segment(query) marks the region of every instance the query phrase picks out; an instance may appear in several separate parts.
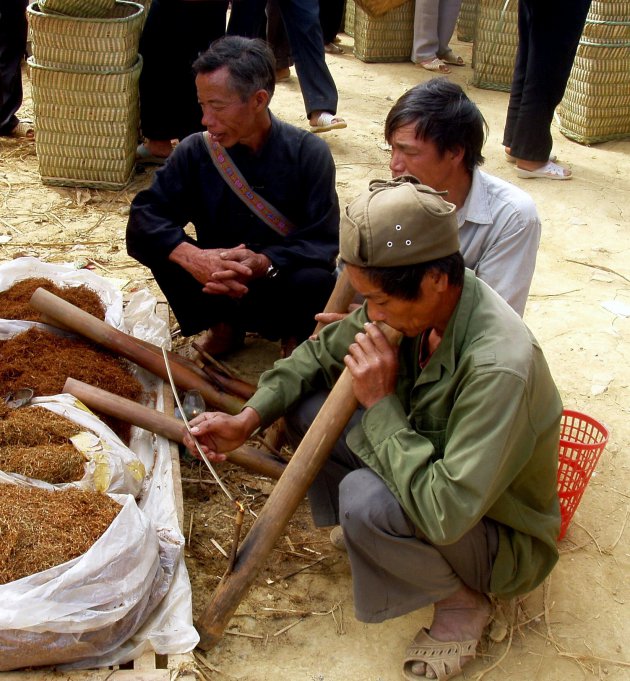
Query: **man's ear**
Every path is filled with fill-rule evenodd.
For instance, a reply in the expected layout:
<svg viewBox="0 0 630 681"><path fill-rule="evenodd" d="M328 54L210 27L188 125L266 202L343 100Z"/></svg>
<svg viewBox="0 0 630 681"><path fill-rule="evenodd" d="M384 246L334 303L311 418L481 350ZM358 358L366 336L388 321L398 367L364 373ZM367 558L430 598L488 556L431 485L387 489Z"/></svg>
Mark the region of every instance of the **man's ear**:
<svg viewBox="0 0 630 681"><path fill-rule="evenodd" d="M449 279L447 274L436 269L429 272L427 274L430 278L433 289L439 293L444 293L448 289L449 283Z"/></svg>
<svg viewBox="0 0 630 681"><path fill-rule="evenodd" d="M252 96L252 100L255 106L255 109L257 113L267 108L269 103L270 99L269 93L264 89L260 89L255 92Z"/></svg>
<svg viewBox="0 0 630 681"><path fill-rule="evenodd" d="M463 146L458 146L453 149L448 151L447 153L451 154L452 160L463 164L465 154L465 150Z"/></svg>

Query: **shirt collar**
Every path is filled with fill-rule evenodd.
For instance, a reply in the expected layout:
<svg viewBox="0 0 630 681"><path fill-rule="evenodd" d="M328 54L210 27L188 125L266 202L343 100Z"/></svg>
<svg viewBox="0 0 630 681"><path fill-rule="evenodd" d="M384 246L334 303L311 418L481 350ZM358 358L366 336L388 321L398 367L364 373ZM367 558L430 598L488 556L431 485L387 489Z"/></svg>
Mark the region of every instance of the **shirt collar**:
<svg viewBox="0 0 630 681"><path fill-rule="evenodd" d="M471 187L463 205L457 212L458 225L460 229L466 221L478 224L492 224L492 216L490 208L490 202L486 184L484 180L483 174L477 166L473 170Z"/></svg>
<svg viewBox="0 0 630 681"><path fill-rule="evenodd" d="M461 295L457 305L445 330L442 340L426 366L422 371L418 381L422 383L439 380L442 366L452 375L454 374L463 343L466 336L471 315L473 311L476 287L476 278L474 272L466 268L464 276L464 282Z"/></svg>

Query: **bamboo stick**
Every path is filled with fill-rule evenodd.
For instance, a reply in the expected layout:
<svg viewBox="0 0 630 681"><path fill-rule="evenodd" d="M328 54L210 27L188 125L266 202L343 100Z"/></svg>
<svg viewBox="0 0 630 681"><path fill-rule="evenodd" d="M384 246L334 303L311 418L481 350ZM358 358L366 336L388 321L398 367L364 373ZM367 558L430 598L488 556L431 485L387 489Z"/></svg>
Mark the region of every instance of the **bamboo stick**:
<svg viewBox="0 0 630 681"><path fill-rule="evenodd" d="M336 281L335 286L331 294L323 312L328 313L332 312L339 313L346 313L356 294L356 293L349 280L346 269L344 267L339 274ZM316 336L326 324L318 322L313 333Z"/></svg>
<svg viewBox="0 0 630 681"><path fill-rule="evenodd" d="M163 436L177 443L182 443L185 430L183 422L176 418L70 377L66 380L63 391L74 396L87 406L104 414L114 416L132 424ZM284 462L253 447L244 445L226 454L228 461L255 473L276 479L280 477L285 467Z"/></svg>
<svg viewBox="0 0 630 681"><path fill-rule="evenodd" d="M83 335L91 340L136 363L165 380L168 378L163 357L139 343L132 337L125 334L77 307L42 288L38 288L31 297L30 304L33 308L60 322L63 326ZM242 409L244 401L240 398L222 393L195 372L179 363L174 363L172 368L175 382L178 387L187 390L196 389L200 391L207 404L227 413L236 414Z"/></svg>

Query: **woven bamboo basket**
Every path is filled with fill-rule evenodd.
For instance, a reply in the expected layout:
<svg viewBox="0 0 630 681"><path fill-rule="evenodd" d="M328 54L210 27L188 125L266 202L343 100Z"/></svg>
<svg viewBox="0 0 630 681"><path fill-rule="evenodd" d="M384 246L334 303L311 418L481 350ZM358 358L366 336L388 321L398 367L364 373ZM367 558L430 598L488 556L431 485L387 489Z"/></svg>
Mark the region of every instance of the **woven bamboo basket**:
<svg viewBox="0 0 630 681"><path fill-rule="evenodd" d="M56 13L76 17L103 17L113 10L115 5L116 0L40 0L39 4L43 11L49 13Z"/></svg>
<svg viewBox="0 0 630 681"><path fill-rule="evenodd" d="M401 62L410 60L413 44L414 16L414 0L409 0L402 5L378 17L371 17L357 5L355 9L355 16L354 55L359 59L365 62Z"/></svg>
<svg viewBox="0 0 630 681"><path fill-rule="evenodd" d="M32 36L32 52L37 64L58 69L75 69L99 71L106 70L125 70L131 68L137 60L139 39L143 24L144 8L142 4L120 0L105 18L78 18L48 14L41 11L39 4L30 5L27 9Z"/></svg>
<svg viewBox="0 0 630 681"><path fill-rule="evenodd" d="M354 0L346 0L345 10L344 25L344 32L348 35L352 37L355 33L355 4Z"/></svg>
<svg viewBox="0 0 630 681"><path fill-rule="evenodd" d="M478 5L475 23L473 50L473 75L472 82L475 87L505 91L510 90L513 75L515 59L518 43L518 13L516 0L485 0L478 0Z"/></svg>
<svg viewBox="0 0 630 681"><path fill-rule="evenodd" d="M458 40L465 42L474 42L476 11L477 13L478 0L463 0L458 17L456 28L456 33Z"/></svg>
<svg viewBox="0 0 630 681"><path fill-rule="evenodd" d="M556 116L561 131L566 137L583 144L592 144L630 137L630 3L608 2L604 0L595 0L591 5L562 102L557 109Z"/></svg>
<svg viewBox="0 0 630 681"><path fill-rule="evenodd" d="M29 62L34 108L37 126L36 147L42 180L44 184L112 189L124 188L134 172L139 119L138 84L142 61L139 57L134 66L124 71L99 72L55 69L39 65L32 56Z"/></svg>

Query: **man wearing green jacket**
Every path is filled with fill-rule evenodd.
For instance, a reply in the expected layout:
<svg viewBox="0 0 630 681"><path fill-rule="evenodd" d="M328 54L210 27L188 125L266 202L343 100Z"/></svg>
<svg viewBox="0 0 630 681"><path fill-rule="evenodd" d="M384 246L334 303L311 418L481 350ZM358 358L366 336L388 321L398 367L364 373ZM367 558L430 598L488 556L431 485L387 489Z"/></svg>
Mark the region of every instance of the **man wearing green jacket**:
<svg viewBox="0 0 630 681"><path fill-rule="evenodd" d="M255 430L286 414L295 442L305 432L339 374L347 366L352 376L355 395L360 406L308 493L317 526L340 524L352 569L356 617L363 622L379 622L434 604L434 615L430 630L421 629L405 653L402 673L407 680L454 677L473 656L490 614L489 593L505 598L526 593L541 583L557 561L556 539L560 524L556 477L558 439L562 404L539 345L518 315L492 290L463 266L454 206L409 175L389 181L372 181L370 188L347 207L340 226L340 254L353 287L366 299L362 308L322 330L317 339L307 341L262 376L257 391L239 415L204 414L195 421L195 433L213 460L240 444ZM404 334L399 348L391 347L375 322L383 322Z"/></svg>

